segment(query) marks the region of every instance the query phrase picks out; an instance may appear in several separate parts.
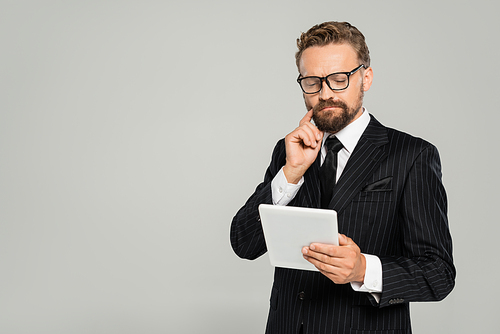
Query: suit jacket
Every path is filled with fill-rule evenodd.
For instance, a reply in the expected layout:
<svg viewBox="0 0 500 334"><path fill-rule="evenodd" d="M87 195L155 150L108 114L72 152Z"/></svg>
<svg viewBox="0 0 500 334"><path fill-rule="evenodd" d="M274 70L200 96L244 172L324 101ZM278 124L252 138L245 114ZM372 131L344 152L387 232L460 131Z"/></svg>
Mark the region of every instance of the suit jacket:
<svg viewBox="0 0 500 334"><path fill-rule="evenodd" d="M354 292L349 284L337 285L318 272L281 268L275 268L266 333L296 334L302 322L304 333L411 333L409 302L442 300L454 288L455 270L452 257L452 243L447 220L447 199L441 180L440 159L436 148L426 141L383 126L372 115L370 122L351 155L335 188L329 207L337 211L339 232L351 237L364 253L377 255L381 259L383 274L383 290L379 304L370 293ZM263 181L233 219L230 234L232 248L239 257L253 260L267 251L257 207L262 203L272 204L271 181L285 163L285 147L283 138L277 143ZM294 206L319 208L321 202L319 180L320 155L304 175L304 183L296 196L289 205Z"/></svg>

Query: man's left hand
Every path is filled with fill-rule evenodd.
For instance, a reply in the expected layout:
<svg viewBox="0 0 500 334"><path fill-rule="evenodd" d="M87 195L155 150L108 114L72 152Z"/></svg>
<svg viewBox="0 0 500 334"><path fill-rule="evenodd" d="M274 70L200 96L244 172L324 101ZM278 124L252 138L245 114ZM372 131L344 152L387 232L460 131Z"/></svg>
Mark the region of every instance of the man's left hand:
<svg viewBox="0 0 500 334"><path fill-rule="evenodd" d="M359 248L355 242L350 238L342 234L339 234L339 246L317 243L313 243L308 247L303 247L302 252L305 259L311 263L324 275L337 284L344 284L352 282L363 282L366 268L366 259L361 253Z"/></svg>

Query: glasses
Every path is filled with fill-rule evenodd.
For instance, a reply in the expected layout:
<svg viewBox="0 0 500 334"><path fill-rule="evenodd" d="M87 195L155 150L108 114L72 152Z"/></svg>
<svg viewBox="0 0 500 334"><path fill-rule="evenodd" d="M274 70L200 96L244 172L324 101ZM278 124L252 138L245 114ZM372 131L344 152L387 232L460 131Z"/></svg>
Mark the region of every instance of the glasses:
<svg viewBox="0 0 500 334"><path fill-rule="evenodd" d="M325 77L310 76L301 78L299 74L297 81L305 94L314 94L320 92L323 86L323 81L325 81L330 89L334 91L338 91L347 89L349 85L349 80L350 76L357 72L361 68L367 68L363 63L356 68L349 72L338 72L330 74Z"/></svg>

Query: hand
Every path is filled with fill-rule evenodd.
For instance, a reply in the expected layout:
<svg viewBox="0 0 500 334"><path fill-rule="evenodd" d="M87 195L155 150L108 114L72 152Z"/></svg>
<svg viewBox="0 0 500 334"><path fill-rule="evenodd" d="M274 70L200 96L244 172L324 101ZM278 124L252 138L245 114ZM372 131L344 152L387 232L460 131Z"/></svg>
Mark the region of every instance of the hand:
<svg viewBox="0 0 500 334"><path fill-rule="evenodd" d="M299 123L299 127L285 137L286 157L286 163L283 170L286 178L289 183L297 184L307 170L315 160L320 149L323 137L323 132L319 130L316 126L311 123L313 112L311 108Z"/></svg>
<svg viewBox="0 0 500 334"><path fill-rule="evenodd" d="M339 246L331 245L327 244L313 243L308 247L303 247L302 252L305 259L311 263L324 275L337 284L344 284L352 282L363 282L366 269L366 258L360 253L360 249L354 241L343 234L339 234Z"/></svg>

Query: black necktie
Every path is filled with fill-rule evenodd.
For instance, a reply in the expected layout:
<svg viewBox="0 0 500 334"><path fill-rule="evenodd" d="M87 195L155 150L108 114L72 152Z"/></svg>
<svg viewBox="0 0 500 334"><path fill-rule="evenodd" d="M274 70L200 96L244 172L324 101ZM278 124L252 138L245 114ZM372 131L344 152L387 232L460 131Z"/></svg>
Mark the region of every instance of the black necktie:
<svg viewBox="0 0 500 334"><path fill-rule="evenodd" d="M327 209L332 197L333 191L336 181L337 168L338 158L337 159L338 153L343 147L342 143L335 137L331 136L325 140L325 145L327 149L327 154L325 160L322 165L320 171L321 197L321 207Z"/></svg>

